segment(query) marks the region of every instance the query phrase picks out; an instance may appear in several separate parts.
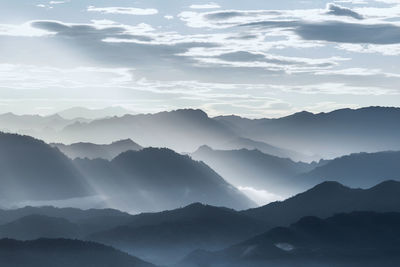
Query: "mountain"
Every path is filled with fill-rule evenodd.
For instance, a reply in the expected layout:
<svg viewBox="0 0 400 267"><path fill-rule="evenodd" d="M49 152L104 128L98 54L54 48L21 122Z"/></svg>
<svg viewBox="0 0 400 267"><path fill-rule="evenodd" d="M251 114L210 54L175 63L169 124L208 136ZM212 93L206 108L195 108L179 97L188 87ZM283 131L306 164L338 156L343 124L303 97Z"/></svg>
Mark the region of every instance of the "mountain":
<svg viewBox="0 0 400 267"><path fill-rule="evenodd" d="M41 207L32 207L28 206L23 208L15 209L0 210L0 225L14 222L24 218L28 218L31 216L37 216L47 218L59 218L77 225L79 225L82 234L89 234L98 231L102 231L123 225L131 220L132 215L117 210L109 209L94 209L84 210L72 208ZM23 226L30 227L28 223ZM65 238L69 236L61 236Z"/></svg>
<svg viewBox="0 0 400 267"><path fill-rule="evenodd" d="M302 154L292 150L278 147L268 144L264 142L256 141L247 138L240 137L231 139L224 143L213 147L220 150L238 150L243 149L254 150L258 150L266 154L272 155L278 157L285 158L289 158L295 161L307 161L307 162L320 159L319 157Z"/></svg>
<svg viewBox="0 0 400 267"><path fill-rule="evenodd" d="M68 158L58 150L37 139L31 137L12 134L0 133L0 197L3 201L3 206L7 201L15 202L34 200L57 200L69 198L86 196L93 193L83 177Z"/></svg>
<svg viewBox="0 0 400 267"><path fill-rule="evenodd" d="M110 245L139 257L157 264L172 264L183 258L187 254L193 250L200 249L209 249L214 250L223 248L260 233L271 227L265 223L241 214L239 212L225 208L220 208L196 203L186 207L170 211L142 214L133 216L129 224L105 231L96 233L90 236L89 239L98 242Z"/></svg>
<svg viewBox="0 0 400 267"><path fill-rule="evenodd" d="M284 201L271 203L262 207L243 211L243 214L258 219L263 220L273 225L281 226L282 225L287 225L296 221L305 216L317 216L323 218L331 216L337 213L357 211L394 212L400 212L400 182L392 181L387 181L368 189L352 189L335 182L324 182L303 193L297 195Z"/></svg>
<svg viewBox="0 0 400 267"><path fill-rule="evenodd" d="M98 159L94 160L82 159L77 159L73 162L85 176L90 184L94 185L100 193L110 197L107 201L112 205L132 212L151 211L157 211L174 208L196 202L200 202L218 206L225 206L238 209L245 209L256 205L205 164L192 160L189 156L181 155L169 149L146 148L140 151L126 151L110 161Z"/></svg>
<svg viewBox="0 0 400 267"><path fill-rule="evenodd" d="M11 113L7 113L3 114L0 114L0 131L10 133L15 133L33 136L34 137L47 140L57 140L57 132L61 130L68 125L77 122L89 122L89 120L83 119L75 119L71 120L65 119L56 114L50 116L28 115L18 115Z"/></svg>
<svg viewBox="0 0 400 267"><path fill-rule="evenodd" d="M301 112L286 117L275 119L261 119L251 120L234 116L224 116L213 118L233 131L239 136L268 143L278 147L287 148L307 154L317 154L325 158L332 158L356 152L375 152L387 150L400 150L400 123L400 108L372 107L357 109L342 109L327 113L323 113L315 114L307 112Z"/></svg>
<svg viewBox="0 0 400 267"><path fill-rule="evenodd" d="M78 118L83 118L91 120L99 119L107 117L120 117L133 112L131 111L121 107L115 107L109 107L101 109L92 109L81 107L75 107L60 111L57 114L66 119L70 119L70 120Z"/></svg>
<svg viewBox="0 0 400 267"><path fill-rule="evenodd" d="M54 147L56 147L62 152L72 159L79 158L87 158L91 159L98 158L108 159L110 160L123 152L130 150L141 150L142 148L141 146L129 139L116 141L110 144L104 145L95 144L89 143L76 143L68 145L60 144L61 143L50 144Z"/></svg>
<svg viewBox="0 0 400 267"><path fill-rule="evenodd" d="M9 238L21 240L31 240L41 238L77 238L81 236L82 232L78 225L72 223L65 219L61 218L50 217L41 215L28 215L30 216L23 217L12 222L8 223L4 225L0 225L0 238Z"/></svg>
<svg viewBox="0 0 400 267"><path fill-rule="evenodd" d="M345 185L352 187L358 187L367 188L386 180L400 180L400 152L390 151L385 152L371 153L363 153L353 154L334 159L321 166L319 166L309 172L295 178L301 181L307 188L326 180L337 181Z"/></svg>
<svg viewBox="0 0 400 267"><path fill-rule="evenodd" d="M127 139L129 138L136 141L146 147L167 147L182 152L193 151L203 144L209 144L211 145L223 143L232 138L232 132L228 129L213 119L209 118L207 114L200 110L179 110L168 112L164 112L153 114L127 115L120 117L107 118L93 121L88 123L75 123L64 128L60 135L64 142L83 142L108 143L114 140Z"/></svg>
<svg viewBox="0 0 400 267"><path fill-rule="evenodd" d="M191 155L194 159L203 161L221 175L229 182L236 186L245 187L250 187L259 190L263 190L282 197L288 197L300 191L296 185L297 183L294 179L296 175L312 170L317 164L308 164L300 162L295 162L286 158L281 158L263 153L258 150L249 150L245 149L228 151L220 150L214 150L207 146L203 146Z"/></svg>
<svg viewBox="0 0 400 267"><path fill-rule="evenodd" d="M214 252L199 251L192 254L185 259L181 265L186 267L203 266L276 266L280 267L297 266L371 266L397 266L400 261L400 242L398 238L400 231L398 226L400 222L400 213L355 212L348 214L339 214L326 219L322 219L315 217L305 217L288 227L275 228L265 233L220 251Z"/></svg>
<svg viewBox="0 0 400 267"><path fill-rule="evenodd" d="M10 239L0 239L0 257L2 260L1 267L42 267L46 266L59 267L86 267L90 266L103 267L151 267L152 265L132 256L121 252L110 247L95 243L76 240L60 239L41 239L30 241L18 241Z"/></svg>

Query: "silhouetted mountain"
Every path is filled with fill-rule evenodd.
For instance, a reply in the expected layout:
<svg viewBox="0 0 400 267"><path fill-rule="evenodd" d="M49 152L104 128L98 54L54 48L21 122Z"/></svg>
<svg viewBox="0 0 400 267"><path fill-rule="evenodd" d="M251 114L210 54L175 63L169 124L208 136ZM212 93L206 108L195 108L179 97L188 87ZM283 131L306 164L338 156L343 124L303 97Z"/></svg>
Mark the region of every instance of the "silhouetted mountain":
<svg viewBox="0 0 400 267"><path fill-rule="evenodd" d="M94 209L84 210L73 208L38 207L24 207L24 208L5 210L0 210L0 225L7 224L25 217L36 215L38 216L58 218L70 221L71 222L80 226L82 233L89 234L98 231L102 231L116 227L125 224L131 220L132 215L117 210L109 209Z"/></svg>
<svg viewBox="0 0 400 267"><path fill-rule="evenodd" d="M48 266L55 267L86 267L90 266L103 267L151 267L153 265L110 247L91 242L86 242L77 240L59 239L40 239L32 241L18 241L10 239L2 239L0 242L0 258L2 267L44 267Z"/></svg>
<svg viewBox="0 0 400 267"><path fill-rule="evenodd" d="M400 230L398 226L400 222L400 213L389 213L356 212L348 214L339 214L326 219L320 219L316 217L307 217L303 218L288 228L275 228L265 233L221 251L212 253L204 251L198 251L189 256L182 262L181 266L190 267L199 266L279 266L344 266L348 267L353 266L398 266L400 259Z"/></svg>
<svg viewBox="0 0 400 267"><path fill-rule="evenodd" d="M55 200L76 197L86 196L92 192L82 175L76 169L70 160L56 148L53 148L43 142L31 137L11 134L0 133L0 198L4 201L48 200Z"/></svg>
<svg viewBox="0 0 400 267"><path fill-rule="evenodd" d="M30 216L23 217L12 222L8 223L4 225L0 225L0 238L8 238L22 240L31 240L41 238L77 238L81 236L82 232L78 225L72 223L65 219L61 218L50 217L41 215L28 215Z"/></svg>
<svg viewBox="0 0 400 267"><path fill-rule="evenodd" d="M74 107L59 112L56 114L58 114L62 117L68 119L85 118L90 120L99 119L109 117L113 117L117 116L120 117L132 113L132 111L125 109L121 107L110 107L99 109L91 109L83 107Z"/></svg>
<svg viewBox="0 0 400 267"><path fill-rule="evenodd" d="M144 259L155 263L166 264L174 263L182 258L188 253L196 249L221 249L262 232L270 228L266 223L251 218L231 209L209 206L196 203L183 208L174 210L157 213L150 213L133 216L130 223L104 232L97 233L89 237L92 240L103 243L108 244Z"/></svg>
<svg viewBox="0 0 400 267"><path fill-rule="evenodd" d="M234 131L239 136L272 144L279 147L288 148L304 153L320 154L323 157L335 157L356 152L374 152L388 150L400 150L400 123L400 108L370 107L353 110L351 109L344 109L338 110L328 113L313 114L308 112L302 112L294 114L290 116L277 119L265 119L251 120L234 116L222 116L214 119Z"/></svg>
<svg viewBox="0 0 400 267"><path fill-rule="evenodd" d="M187 205L194 202L200 202L218 206L225 206L240 209L256 205L205 164L201 162L194 161L190 157L178 154L168 149L147 148L140 151L130 151L122 153L111 161L99 160L78 159L74 161L82 173L88 178L90 183L96 185L97 191L111 197L107 201L113 205L133 212L148 211L158 211Z"/></svg>
<svg viewBox="0 0 400 267"><path fill-rule="evenodd" d="M281 158L263 153L257 150L249 150L245 149L228 151L222 151L214 150L206 146L201 146L192 156L194 159L203 161L221 175L229 182L236 186L249 187L259 190L264 190L275 194L279 196L288 197L299 191L299 188L295 186L297 182L293 180L296 175L313 169L317 164L296 163L289 159Z"/></svg>
<svg viewBox="0 0 400 267"><path fill-rule="evenodd" d="M91 159L100 158L107 159L111 160L112 159L123 152L131 150L137 151L143 148L136 143L129 139L124 140L120 140L107 145L103 145L88 143L75 143L70 145L66 145L58 143L50 145L56 147L70 158L72 159L79 158L87 158Z"/></svg>
<svg viewBox="0 0 400 267"><path fill-rule="evenodd" d="M387 181L368 189L352 189L344 186L336 182L324 182L305 192L297 195L284 201L271 203L262 207L243 211L243 214L266 221L274 225L287 225L305 216L317 216L323 218L329 217L336 213L358 211L393 212L400 212L400 182L392 181Z"/></svg>
<svg viewBox="0 0 400 267"><path fill-rule="evenodd" d="M333 181L337 181L347 186L367 188L386 180L400 180L400 152L390 152L366 153L353 154L334 159L321 166L319 166L310 172L300 175L297 179L303 183L307 188L326 180Z"/></svg>

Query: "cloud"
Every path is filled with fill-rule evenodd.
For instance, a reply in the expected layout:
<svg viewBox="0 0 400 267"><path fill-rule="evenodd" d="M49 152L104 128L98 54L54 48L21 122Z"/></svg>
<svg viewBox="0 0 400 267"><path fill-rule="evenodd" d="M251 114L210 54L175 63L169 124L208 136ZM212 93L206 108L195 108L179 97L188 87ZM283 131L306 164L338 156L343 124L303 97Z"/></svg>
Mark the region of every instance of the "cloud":
<svg viewBox="0 0 400 267"><path fill-rule="evenodd" d="M215 9L220 8L220 5L216 3L212 2L205 4L194 4L189 7L192 9Z"/></svg>
<svg viewBox="0 0 400 267"><path fill-rule="evenodd" d="M0 36L5 36L26 37L38 37L51 35L54 33L53 32L46 30L39 29L33 26L32 23L29 22L18 25L8 24L0 24Z"/></svg>
<svg viewBox="0 0 400 267"><path fill-rule="evenodd" d="M126 7L99 7L89 6L86 11L93 12L99 12L105 14L114 14L135 15L153 15L158 14L158 10L153 8L144 9L140 8Z"/></svg>
<svg viewBox="0 0 400 267"><path fill-rule="evenodd" d="M305 40L317 40L341 43L357 43L380 44L393 44L400 43L400 26L392 24L363 24L351 23L337 22L310 23L306 23L300 22L294 23L294 31Z"/></svg>
<svg viewBox="0 0 400 267"><path fill-rule="evenodd" d="M327 6L327 10L326 14L337 16L346 16L350 17L360 20L364 19L363 18L363 16L356 12L348 8L343 7L339 5L337 5L333 3L329 3Z"/></svg>

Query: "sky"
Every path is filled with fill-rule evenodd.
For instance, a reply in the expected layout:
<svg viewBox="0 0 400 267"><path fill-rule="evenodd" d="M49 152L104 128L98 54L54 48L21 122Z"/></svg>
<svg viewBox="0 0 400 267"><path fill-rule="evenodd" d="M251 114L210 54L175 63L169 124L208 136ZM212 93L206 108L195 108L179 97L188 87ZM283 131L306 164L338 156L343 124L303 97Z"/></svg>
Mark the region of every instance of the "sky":
<svg viewBox="0 0 400 267"><path fill-rule="evenodd" d="M199 1L177 0L62 0L58 1L36 0L0 1L0 113L9 112L20 114L51 114L67 108L78 106L97 108L120 106L138 113L147 113L184 108L201 108L212 116L232 114L255 118L284 116L298 111L325 112L341 108L354 108L368 106L400 106L400 0L305 0L301 1L233 0Z"/></svg>

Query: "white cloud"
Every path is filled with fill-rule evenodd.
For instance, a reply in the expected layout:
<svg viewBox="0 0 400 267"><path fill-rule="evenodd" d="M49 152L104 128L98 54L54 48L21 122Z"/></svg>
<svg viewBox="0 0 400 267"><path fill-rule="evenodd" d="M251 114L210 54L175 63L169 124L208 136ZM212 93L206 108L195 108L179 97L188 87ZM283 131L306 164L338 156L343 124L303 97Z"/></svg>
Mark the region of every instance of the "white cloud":
<svg viewBox="0 0 400 267"><path fill-rule="evenodd" d="M221 7L219 4L212 2L205 4L194 4L189 7L192 9L217 9Z"/></svg>
<svg viewBox="0 0 400 267"><path fill-rule="evenodd" d="M10 36L31 37L37 37L51 35L54 33L44 30L33 27L31 22L27 22L19 25L9 24L0 24L0 35L6 36Z"/></svg>
<svg viewBox="0 0 400 267"><path fill-rule="evenodd" d="M86 11L93 12L99 12L105 14L114 14L135 15L153 15L158 14L158 10L153 8L144 9L140 8L128 7L99 7L89 6Z"/></svg>

